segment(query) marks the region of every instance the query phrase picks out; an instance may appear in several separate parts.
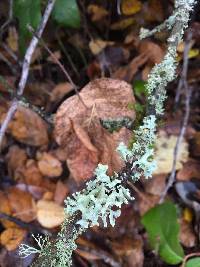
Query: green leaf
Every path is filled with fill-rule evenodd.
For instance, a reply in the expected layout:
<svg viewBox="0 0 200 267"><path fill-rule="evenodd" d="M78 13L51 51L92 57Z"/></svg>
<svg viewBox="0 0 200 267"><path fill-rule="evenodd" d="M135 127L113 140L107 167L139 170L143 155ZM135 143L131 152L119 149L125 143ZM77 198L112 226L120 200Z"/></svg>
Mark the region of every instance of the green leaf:
<svg viewBox="0 0 200 267"><path fill-rule="evenodd" d="M81 27L80 26L80 13L77 4L76 0L57 0L55 4L54 9L52 15L56 22L61 25L64 26L75 28Z"/></svg>
<svg viewBox="0 0 200 267"><path fill-rule="evenodd" d="M137 97L141 97L143 93L146 97L147 93L146 86L146 82L142 80L135 80L133 84L134 92Z"/></svg>
<svg viewBox="0 0 200 267"><path fill-rule="evenodd" d="M198 258L194 258L187 261L186 266L187 267L200 267L200 257L196 257Z"/></svg>
<svg viewBox="0 0 200 267"><path fill-rule="evenodd" d="M14 0L14 5L13 7L14 15L19 21L19 42L20 50L22 54L24 53L26 48L26 44L28 40L32 35L32 33L28 30L27 26L29 25L33 28L36 29L38 26L40 22L41 18L41 5L40 0Z"/></svg>
<svg viewBox="0 0 200 267"><path fill-rule="evenodd" d="M150 210L144 215L142 219L142 223L146 229L148 233L150 244L158 253L163 260L164 261L169 264L176 264L180 263L183 259L184 253L182 248L179 242L178 236L179 232L179 225L177 221L177 212L176 208L173 203L169 202L165 202L165 203L158 205Z"/></svg>

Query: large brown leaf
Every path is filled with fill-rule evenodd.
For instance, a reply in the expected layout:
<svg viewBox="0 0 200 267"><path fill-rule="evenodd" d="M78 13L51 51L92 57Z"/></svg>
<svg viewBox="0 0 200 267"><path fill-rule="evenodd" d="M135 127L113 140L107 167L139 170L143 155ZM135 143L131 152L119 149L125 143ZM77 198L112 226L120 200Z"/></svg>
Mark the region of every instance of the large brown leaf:
<svg viewBox="0 0 200 267"><path fill-rule="evenodd" d="M55 135L56 141L67 151L67 164L74 178L78 181L89 178L99 162L109 165L109 173L119 170L124 165L115 149L120 141L128 143L131 135L131 131L125 128L122 128L117 132L111 134L101 126L100 120L117 120L125 117L134 120L135 116L135 111L128 109L128 105L135 102L131 87L128 83L119 80L102 78L91 82L82 89L80 95L82 102L78 96L71 97L64 102L58 110L55 119Z"/></svg>

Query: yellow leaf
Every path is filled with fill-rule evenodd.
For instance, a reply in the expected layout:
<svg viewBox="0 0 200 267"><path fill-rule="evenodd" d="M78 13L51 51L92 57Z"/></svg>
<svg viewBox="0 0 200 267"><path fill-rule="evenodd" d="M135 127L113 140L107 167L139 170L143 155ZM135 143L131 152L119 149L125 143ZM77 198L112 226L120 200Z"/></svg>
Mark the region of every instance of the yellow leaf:
<svg viewBox="0 0 200 267"><path fill-rule="evenodd" d="M109 45L113 45L114 43L115 42L105 41L104 41L100 39L96 39L91 41L90 40L89 47L90 49L93 54L96 55L100 53L105 47Z"/></svg>
<svg viewBox="0 0 200 267"><path fill-rule="evenodd" d="M121 10L124 15L132 15L140 11L142 6L141 2L138 0L122 0Z"/></svg>
<svg viewBox="0 0 200 267"><path fill-rule="evenodd" d="M183 217L185 221L190 222L193 220L193 216L192 212L189 208L185 208L183 212Z"/></svg>
<svg viewBox="0 0 200 267"><path fill-rule="evenodd" d="M91 16L92 21L98 21L102 19L108 15L110 13L102 7L97 5L91 4L90 4L87 9L88 12Z"/></svg>
<svg viewBox="0 0 200 267"><path fill-rule="evenodd" d="M112 30L122 30L127 28L131 25L135 23L135 19L131 17L132 18L127 18L120 21L112 24L111 27Z"/></svg>
<svg viewBox="0 0 200 267"><path fill-rule="evenodd" d="M188 56L190 58L194 58L198 56L199 54L199 49L190 49Z"/></svg>

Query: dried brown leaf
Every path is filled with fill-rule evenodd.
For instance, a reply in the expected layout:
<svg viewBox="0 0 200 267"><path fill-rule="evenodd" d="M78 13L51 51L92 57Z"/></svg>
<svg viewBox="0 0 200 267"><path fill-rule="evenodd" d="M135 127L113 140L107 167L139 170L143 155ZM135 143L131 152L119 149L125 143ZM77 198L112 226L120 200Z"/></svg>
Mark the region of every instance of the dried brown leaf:
<svg viewBox="0 0 200 267"><path fill-rule="evenodd" d="M52 102L57 102L61 100L65 95L73 90L73 88L71 84L67 82L65 83L61 83L55 86L55 87L51 93L50 100Z"/></svg>
<svg viewBox="0 0 200 267"><path fill-rule="evenodd" d="M40 157L37 164L39 169L42 174L43 175L49 177L57 177L61 175L63 170L62 167L62 165L60 161L52 155L50 153L44 152Z"/></svg>
<svg viewBox="0 0 200 267"><path fill-rule="evenodd" d="M7 163L9 175L15 179L17 179L19 178L19 174L20 170L24 167L25 164L27 159L27 155L25 150L20 148L19 146L15 145L10 147L8 152L6 156Z"/></svg>
<svg viewBox="0 0 200 267"><path fill-rule="evenodd" d="M200 179L200 162L196 160L191 159L183 165L183 168L179 170L177 174L176 179L180 181L187 181L193 178L195 178Z"/></svg>
<svg viewBox="0 0 200 267"><path fill-rule="evenodd" d="M126 15L132 15L140 11L142 7L142 3L138 0L122 0L121 9L123 14Z"/></svg>
<svg viewBox="0 0 200 267"><path fill-rule="evenodd" d="M64 201L69 193L69 190L66 184L65 184L61 181L59 180L56 185L55 193L54 196L54 200L57 204L61 205L65 202Z"/></svg>
<svg viewBox="0 0 200 267"><path fill-rule="evenodd" d="M127 117L133 120L135 118L135 114L133 110L128 109L128 104L135 102L132 92L132 88L126 83L122 81L110 79L100 79L92 82L85 86L80 93L80 96L87 107L87 109L76 95L66 100L61 106L56 114L55 123L55 137L57 141L67 152L67 164L74 178L78 181L91 176L98 163L101 162L109 165L109 172L112 173L113 171L122 167L122 163L117 152L115 151L119 141L123 141L127 144L130 137L130 131L124 128L113 134L110 133L101 126L99 119L104 120L112 119L116 120L120 118Z"/></svg>
<svg viewBox="0 0 200 267"><path fill-rule="evenodd" d="M12 212L12 215L16 217L25 222L30 222L34 220L36 215L36 210L35 203L30 193L23 191L15 187L10 187L7 191L7 195Z"/></svg>
<svg viewBox="0 0 200 267"><path fill-rule="evenodd" d="M24 229L14 228L8 228L1 233L0 238L0 243L4 246L5 246L8 251L11 251L17 249L19 245L20 245L22 241L25 237L26 235L26 231Z"/></svg>
<svg viewBox="0 0 200 267"><path fill-rule="evenodd" d="M106 17L107 15L108 17L109 12L101 6L96 5L94 4L90 4L87 9L87 11L90 15L91 16L91 20L94 22L99 21Z"/></svg>
<svg viewBox="0 0 200 267"><path fill-rule="evenodd" d="M37 219L38 221L43 227L48 228L53 228L61 225L61 224L64 220L64 211L63 207L59 205L52 201L43 200L39 200L37 203Z"/></svg>
<svg viewBox="0 0 200 267"><path fill-rule="evenodd" d="M40 146L47 145L48 143L48 139L47 126L43 120L35 113L31 110L23 107L19 107L18 110L15 115L13 120L9 125L9 129L14 138L15 138L20 142L24 143L28 145L36 146Z"/></svg>

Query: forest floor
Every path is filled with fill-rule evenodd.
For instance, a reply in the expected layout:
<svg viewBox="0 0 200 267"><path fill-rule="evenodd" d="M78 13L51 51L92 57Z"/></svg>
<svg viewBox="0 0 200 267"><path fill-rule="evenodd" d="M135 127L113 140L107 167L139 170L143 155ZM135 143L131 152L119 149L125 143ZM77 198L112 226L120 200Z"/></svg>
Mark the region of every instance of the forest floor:
<svg viewBox="0 0 200 267"><path fill-rule="evenodd" d="M115 150L120 140L128 144L134 141L132 131L137 128L145 113L146 105L145 84L149 73L154 65L162 61L165 54L167 32L162 32L145 40L138 39L140 27L151 28L163 22L173 11L173 1L150 0L146 1L132 0L112 1L111 0L78 1L81 23L77 28L63 26L50 19L33 57L21 106L8 126L1 148L0 159L0 267L29 267L35 255L23 259L19 257L19 246L23 243L35 245L32 233L56 235L63 220L64 199L84 187L85 181L90 178L98 162L108 164L110 174L122 168L123 164ZM161 228L169 227L169 222L180 227L178 238L186 256L200 253L200 96L200 23L199 18L200 4L193 13L190 24L185 36L185 41L178 46L178 58L177 79L167 87L166 112L160 123L157 140L155 145L158 167L151 179L138 181L130 188L136 200L123 207L121 215L114 228L93 227L76 241L78 246L73 256L73 266L80 267L92 266L97 267L154 267L181 266L167 264L156 248L149 245L149 239L141 220L146 212L159 204L170 176L174 180L164 199L171 201L178 211L178 221L165 213L161 215ZM0 124L5 119L10 103L16 95L16 89L21 73L23 54L20 38L25 38L20 31L20 26L15 16L8 22L9 1L0 1ZM175 149L181 130L185 131L182 141L177 148L177 154ZM41 110L42 116L35 112L35 107ZM32 36L28 36L26 40L27 44ZM64 117L59 114L65 110ZM106 123L111 117L113 122ZM176 163L173 168L173 163L176 158Z"/></svg>

